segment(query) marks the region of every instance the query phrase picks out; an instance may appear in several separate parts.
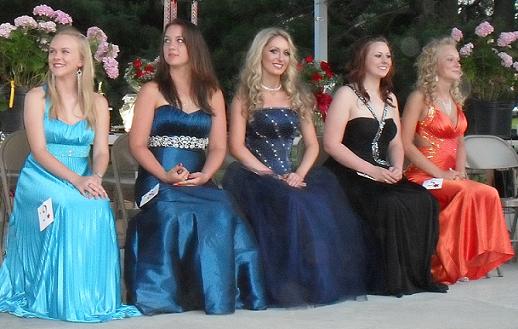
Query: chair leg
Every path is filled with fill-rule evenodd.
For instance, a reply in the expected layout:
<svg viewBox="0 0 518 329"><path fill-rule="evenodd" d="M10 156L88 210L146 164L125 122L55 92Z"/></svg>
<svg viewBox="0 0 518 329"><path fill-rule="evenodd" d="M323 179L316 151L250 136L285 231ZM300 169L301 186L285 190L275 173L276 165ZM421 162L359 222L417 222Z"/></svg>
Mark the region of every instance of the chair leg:
<svg viewBox="0 0 518 329"><path fill-rule="evenodd" d="M497 273L498 277L503 277L503 272L500 266L496 268Z"/></svg>

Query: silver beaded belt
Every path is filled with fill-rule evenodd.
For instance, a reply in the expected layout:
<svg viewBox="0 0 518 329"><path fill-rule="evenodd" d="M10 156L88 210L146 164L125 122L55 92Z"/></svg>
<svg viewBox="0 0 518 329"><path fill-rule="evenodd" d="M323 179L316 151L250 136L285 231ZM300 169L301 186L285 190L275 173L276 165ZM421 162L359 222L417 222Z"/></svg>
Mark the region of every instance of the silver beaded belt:
<svg viewBox="0 0 518 329"><path fill-rule="evenodd" d="M148 142L148 147L170 147L188 149L206 149L208 142L208 138L199 138L192 136L150 136Z"/></svg>

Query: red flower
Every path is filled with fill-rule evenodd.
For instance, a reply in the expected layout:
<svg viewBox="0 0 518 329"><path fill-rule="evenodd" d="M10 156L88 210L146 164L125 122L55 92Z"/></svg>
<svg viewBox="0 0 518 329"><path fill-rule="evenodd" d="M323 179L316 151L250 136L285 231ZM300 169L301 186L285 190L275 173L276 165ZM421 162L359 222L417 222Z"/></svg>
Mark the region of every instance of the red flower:
<svg viewBox="0 0 518 329"><path fill-rule="evenodd" d="M325 61L321 61L320 63L320 67L325 73L327 77L332 78L334 75L333 71L331 69L329 63Z"/></svg>
<svg viewBox="0 0 518 329"><path fill-rule="evenodd" d="M314 60L312 56L310 55L306 57L304 58L306 59L304 59L306 63L309 63L307 64L313 63Z"/></svg>
<svg viewBox="0 0 518 329"><path fill-rule="evenodd" d="M317 82L322 80L323 78L318 72L314 72L311 76L311 80Z"/></svg>
<svg viewBox="0 0 518 329"><path fill-rule="evenodd" d="M153 65L149 63L150 64L148 64L144 67L144 71L147 73L153 73L155 71L155 67Z"/></svg>
<svg viewBox="0 0 518 329"><path fill-rule="evenodd" d="M140 69L142 65L142 60L140 58L136 58L133 62L133 66L137 69Z"/></svg>
<svg viewBox="0 0 518 329"><path fill-rule="evenodd" d="M322 116L322 119L325 120L326 118L327 112L331 103L333 98L330 94L322 92L319 92L315 94L317 103L317 106L319 111Z"/></svg>
<svg viewBox="0 0 518 329"><path fill-rule="evenodd" d="M138 69L137 69L135 73L136 78L140 78L144 76L144 72L142 70Z"/></svg>

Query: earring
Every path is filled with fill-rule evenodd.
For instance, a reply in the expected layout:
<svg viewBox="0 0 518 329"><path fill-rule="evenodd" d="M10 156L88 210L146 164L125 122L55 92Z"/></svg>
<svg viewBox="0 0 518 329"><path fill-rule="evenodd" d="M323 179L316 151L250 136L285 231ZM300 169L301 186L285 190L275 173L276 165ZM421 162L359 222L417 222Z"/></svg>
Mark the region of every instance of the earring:
<svg viewBox="0 0 518 329"><path fill-rule="evenodd" d="M82 73L82 70L79 68L78 68L76 73L78 78L81 77Z"/></svg>

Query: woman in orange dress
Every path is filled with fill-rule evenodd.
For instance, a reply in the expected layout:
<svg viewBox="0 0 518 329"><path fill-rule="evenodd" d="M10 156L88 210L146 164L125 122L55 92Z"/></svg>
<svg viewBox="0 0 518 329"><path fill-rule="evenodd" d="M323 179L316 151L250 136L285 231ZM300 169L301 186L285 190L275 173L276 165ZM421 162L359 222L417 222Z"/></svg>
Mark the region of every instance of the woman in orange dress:
<svg viewBox="0 0 518 329"><path fill-rule="evenodd" d="M462 73L455 42L451 37L431 41L424 48L417 61L418 75L416 90L409 96L402 116L402 136L406 156L411 162L405 173L409 180L422 184L427 180L434 178L430 191L440 203L440 232L436 252L432 260L432 273L436 281L452 284L459 280L466 281L480 278L512 257L514 253L510 241L498 193L493 187L466 179L465 167L466 157L463 139L467 124L461 105L464 99L459 90L459 83Z"/></svg>

